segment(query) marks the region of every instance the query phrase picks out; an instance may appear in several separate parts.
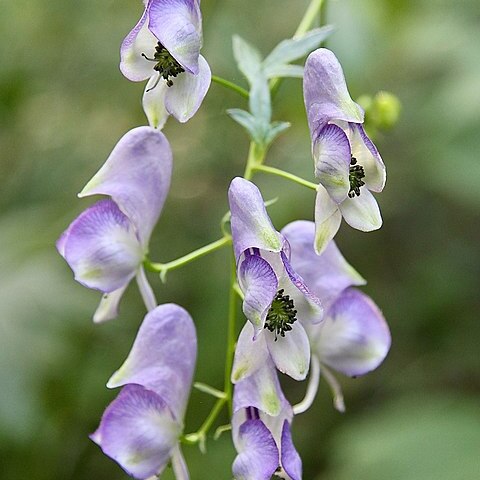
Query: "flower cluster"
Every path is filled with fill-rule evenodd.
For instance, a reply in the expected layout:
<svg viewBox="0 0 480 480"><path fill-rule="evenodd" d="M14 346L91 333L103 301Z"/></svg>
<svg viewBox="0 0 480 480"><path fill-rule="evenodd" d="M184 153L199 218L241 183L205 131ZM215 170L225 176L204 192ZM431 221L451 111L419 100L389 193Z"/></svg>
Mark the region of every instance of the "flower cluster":
<svg viewBox="0 0 480 480"><path fill-rule="evenodd" d="M236 109L231 116L251 133L252 142L245 176L232 179L228 192L229 212L222 221L223 238L166 265L150 262L148 244L169 192L173 165L171 145L161 130L170 114L183 123L195 114L208 91L212 76L207 62L200 54L203 39L200 0L144 0L143 16L121 44L120 72L131 81L148 81L142 101L149 125L132 129L122 137L103 165L78 196L105 195L79 215L58 239L57 249L73 271L76 281L103 294L92 320L100 323L117 317L120 299L134 277L148 311L127 358L106 384L108 388L122 387L118 395L107 408L91 439L129 474L138 479L158 478L170 462L177 479L188 480L189 474L180 446L181 442L204 444L207 432L224 406L230 405L232 435L237 454L232 467L235 480L269 480L273 477L302 480L302 462L292 440L293 416L305 412L313 403L322 376L334 392L334 407L343 412L345 408L341 387L332 370L355 378L379 367L389 351L391 339L386 321L376 304L357 288L366 282L342 256L333 239L343 218L355 228L366 232L380 228L382 221L377 203L371 192L381 192L385 183L385 167L378 151L363 129L364 111L350 98L341 66L332 51L320 48L309 55L304 68L289 63L314 49L325 36L321 29L280 43L263 62L255 49L236 37L235 56L252 89L248 92L233 84L233 89L249 97L251 113ZM158 306L144 267L164 275L171 265L175 268L231 243L236 267L230 294L240 296L245 322L235 347L235 316L232 308L224 392L200 383L199 388L219 400L198 432L184 435L183 421L193 380L197 349L196 329L188 311L173 303ZM281 76L303 77L305 101L317 184L262 165L269 145L289 124L271 121L270 89ZM277 232L269 216L260 190L250 180L255 170L267 171L316 189L315 221L294 221ZM299 382L308 378L307 394L301 403L292 406L282 390L279 372Z"/></svg>

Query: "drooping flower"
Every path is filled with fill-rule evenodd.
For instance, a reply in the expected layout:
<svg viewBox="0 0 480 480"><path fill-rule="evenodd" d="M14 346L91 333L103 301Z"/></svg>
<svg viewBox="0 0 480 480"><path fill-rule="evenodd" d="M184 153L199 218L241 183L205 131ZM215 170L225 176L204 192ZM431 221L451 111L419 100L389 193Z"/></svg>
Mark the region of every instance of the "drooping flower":
<svg viewBox="0 0 480 480"><path fill-rule="evenodd" d="M232 377L234 383L252 374L270 357L279 370L298 380L304 379L308 371L310 352L307 335L299 319L319 323L322 318L322 309L318 298L308 289L303 280L290 265L288 244L280 233L275 230L266 211L261 193L254 184L242 178L235 178L231 183L229 190L232 238L237 264L237 275L240 288L244 294L243 311L248 320L240 335L237 346Z"/></svg>
<svg viewBox="0 0 480 480"><path fill-rule="evenodd" d="M91 439L100 446L104 453L113 459L128 473L138 479L146 479L154 475L160 475L170 460L177 480L188 480L189 474L179 446L179 438L183 430L183 419L192 382L197 350L197 342L194 324L189 314L182 308L174 304L167 304L157 307L147 314L140 328L130 353L121 368L112 376L107 385L110 388L123 387L116 399L108 406L103 415L98 429L91 435Z"/></svg>
<svg viewBox="0 0 480 480"><path fill-rule="evenodd" d="M149 79L143 99L143 107L151 125L155 128L162 128L171 113L179 122L186 122L196 113L208 90L211 80L211 71L205 58L199 53L202 45L202 21L200 7L200 0L146 0L144 12L138 23L122 42L120 68L125 77L132 81L142 81Z"/></svg>
<svg viewBox="0 0 480 480"><path fill-rule="evenodd" d="M233 405L232 432L235 447L238 453L232 468L235 480L270 480L273 475L290 480L302 480L302 462L292 442L291 425L293 418L293 409L282 392L274 365L269 361L252 375L236 384L234 391Z"/></svg>
<svg viewBox="0 0 480 480"><path fill-rule="evenodd" d="M312 362L319 362L319 367L311 374L319 376L323 368L326 378L335 392L335 405L340 410L344 409L340 386L328 369L332 369L352 377L363 375L377 368L385 359L391 344L391 338L388 326L380 310L369 297L353 287L366 283L361 277L346 261L332 240L319 257L315 252L313 246L313 241L315 234L315 226L313 222L297 221L286 226L281 232L291 245L291 262L295 269L301 274L309 288L322 300L325 306L325 320L319 325L310 324L305 327L310 341L312 352Z"/></svg>
<svg viewBox="0 0 480 480"><path fill-rule="evenodd" d="M142 263L147 252L150 236L160 214L169 189L172 169L172 153L166 137L160 132L150 127L140 127L132 130L123 136L113 150L106 162L80 193L80 197L99 194L111 197L99 201L87 209L75 219L57 241L57 248L74 272L75 279L87 287L99 290L105 294L94 316L94 321L101 322L115 317L121 297L131 279L136 276L143 295L153 297L146 281ZM147 300L152 308L157 304L154 299Z"/></svg>
<svg viewBox="0 0 480 480"><path fill-rule="evenodd" d="M377 202L371 192L382 192L386 179L385 166L375 146L363 129L364 113L360 106L351 99L340 63L331 51L321 48L311 53L306 61L304 79L304 97L312 142L312 149L315 165L315 174L319 181L315 209L316 234L315 239L315 249L319 255L338 231L342 216L351 227L364 231L372 231L381 227L382 220Z"/></svg>

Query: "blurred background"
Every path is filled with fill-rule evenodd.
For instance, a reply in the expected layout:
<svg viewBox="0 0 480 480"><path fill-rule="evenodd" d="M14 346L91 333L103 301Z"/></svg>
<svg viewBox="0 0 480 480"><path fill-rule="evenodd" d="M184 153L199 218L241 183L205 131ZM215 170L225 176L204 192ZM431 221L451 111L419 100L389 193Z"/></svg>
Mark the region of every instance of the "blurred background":
<svg viewBox="0 0 480 480"><path fill-rule="evenodd" d="M341 378L348 410L343 416L332 409L330 393L323 382L313 408L294 420L294 440L304 460L304 480L471 480L480 478L480 336L478 283L480 271L479 235L480 187L480 10L478 0L329 0L326 18L338 28L328 43L342 62L353 98L383 90L394 92L402 102L401 119L393 130L375 137L390 174L385 192L378 196L385 224L380 231L365 235L344 225L336 239L345 256L369 282L365 289L383 310L392 331L393 347L383 366L363 379ZM142 4L136 0L66 2L62 0L0 0L0 177L0 475L1 479L70 480L127 479L127 475L89 440L106 405L117 395L103 385L125 358L145 311L135 287L130 288L122 303L119 319L97 327L90 320L100 296L74 282L71 271L54 249L55 240L72 219L90 203L75 196L104 161L119 138L130 128L146 123L140 104L143 85L128 82L118 71L118 45L140 16ZM224 113L228 107L246 107L244 99L213 84L199 113L184 126L170 119L165 130L174 151L175 166L171 192L151 244L152 258L161 262L171 260L220 237L219 221L227 210L226 190L232 177L242 173L248 147L247 135ZM151 277L160 303L174 301L189 309L196 322L200 341L196 379L222 388L226 330L228 255L223 250L170 274L166 285ZM203 52L215 74L245 85L232 60L231 35L236 32L267 53L282 39L292 35L306 7L306 0L202 0L205 42ZM313 169L300 80L284 81L274 103L274 119L293 123L270 151L267 162L313 180ZM266 199L281 196L269 211L278 229L296 219L313 219L313 192L282 180L259 174L255 179ZM203 457L194 446L184 448L193 479L229 479L234 451L228 434L208 444L209 454ZM185 430L195 431L212 407L213 398L193 391ZM284 382L291 401L301 400L306 385Z"/></svg>

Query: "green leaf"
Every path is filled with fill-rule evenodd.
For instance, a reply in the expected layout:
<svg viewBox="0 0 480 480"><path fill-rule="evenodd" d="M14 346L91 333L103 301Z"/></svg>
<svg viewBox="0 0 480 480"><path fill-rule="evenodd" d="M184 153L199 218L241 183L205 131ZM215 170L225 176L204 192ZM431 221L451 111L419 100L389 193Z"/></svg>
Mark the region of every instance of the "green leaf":
<svg viewBox="0 0 480 480"><path fill-rule="evenodd" d="M233 39L233 53L238 67L247 79L250 84L252 84L261 68L262 61L262 57L259 51L253 46L239 36L234 34Z"/></svg>
<svg viewBox="0 0 480 480"><path fill-rule="evenodd" d="M244 110L240 109L230 109L226 112L231 118L246 129L249 134L250 138L257 143L262 143L264 134L264 129L260 127L259 123L252 114Z"/></svg>
<svg viewBox="0 0 480 480"><path fill-rule="evenodd" d="M266 126L270 123L271 117L271 95L267 79L262 71L258 71L251 88L249 99L249 105L252 115L262 124Z"/></svg>
<svg viewBox="0 0 480 480"><path fill-rule="evenodd" d="M265 67L265 72L266 78L270 79L280 77L303 78L304 70L303 66L297 65L272 65Z"/></svg>
<svg viewBox="0 0 480 480"><path fill-rule="evenodd" d="M271 124L269 129L266 134L265 138L265 142L266 146L269 146L277 137L291 126L292 125L288 122L282 122L278 121L280 122L274 122Z"/></svg>

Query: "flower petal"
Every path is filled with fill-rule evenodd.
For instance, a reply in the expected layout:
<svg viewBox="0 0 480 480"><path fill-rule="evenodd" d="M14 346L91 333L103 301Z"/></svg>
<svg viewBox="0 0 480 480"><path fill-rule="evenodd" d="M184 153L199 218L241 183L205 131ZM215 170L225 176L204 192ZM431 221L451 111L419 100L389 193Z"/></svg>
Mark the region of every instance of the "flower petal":
<svg viewBox="0 0 480 480"><path fill-rule="evenodd" d="M271 359L267 358L263 363L260 368L251 375L236 384L234 389L233 404L233 411L236 412L244 408L253 407L258 409L268 415L273 416L279 415L286 400L281 389L276 369Z"/></svg>
<svg viewBox="0 0 480 480"><path fill-rule="evenodd" d="M314 244L315 252L320 256L328 244L333 238L337 232L340 226L342 217L339 207L330 197L327 191L322 185L318 185L315 206L315 239Z"/></svg>
<svg viewBox="0 0 480 480"><path fill-rule="evenodd" d="M147 9L149 13L149 29L174 58L189 72L195 75L199 73L199 54L202 44L202 22L200 8L198 0L150 0Z"/></svg>
<svg viewBox="0 0 480 480"><path fill-rule="evenodd" d="M129 284L125 284L124 286L110 293L104 294L94 314L93 319L94 323L102 323L109 320L116 318L118 315L118 306L124 292Z"/></svg>
<svg viewBox="0 0 480 480"><path fill-rule="evenodd" d="M150 126L157 129L161 130L165 124L169 116L169 114L165 107L165 96L169 87L166 84L164 80L158 78L160 74L156 73L150 77L145 89L142 100L142 105Z"/></svg>
<svg viewBox="0 0 480 480"><path fill-rule="evenodd" d="M350 189L349 173L351 157L350 143L347 136L339 126L330 123L323 128L313 142L312 148L315 165L315 175L326 189L331 197L337 204L342 202L347 196Z"/></svg>
<svg viewBox="0 0 480 480"><path fill-rule="evenodd" d="M209 66L204 57L200 55L198 63L199 69L198 74L194 75L187 72L178 75L173 81L173 87L168 87L165 96L165 106L167 111L179 121L183 123L187 121L197 112L210 86L211 80L211 71Z"/></svg>
<svg viewBox="0 0 480 480"><path fill-rule="evenodd" d="M284 337L278 336L275 341L275 335L270 332L265 332L266 343L271 356L276 366L281 372L286 374L296 380L304 380L308 373L310 361L310 347L307 335L301 323L297 321L292 326L292 330L287 332Z"/></svg>
<svg viewBox="0 0 480 480"><path fill-rule="evenodd" d="M137 127L124 135L116 145L106 162L80 193L80 197L98 194L110 195L135 226L142 245L146 248L151 233L157 221L169 190L172 170L172 153L166 137L160 132L150 127Z"/></svg>
<svg viewBox="0 0 480 480"><path fill-rule="evenodd" d="M157 43L157 40L148 28L148 13L146 8L144 12L137 24L125 38L121 45L120 54L120 69L124 76L128 79L136 82L145 80L151 76L153 72L154 62L148 60L142 56L142 53L149 57L152 57Z"/></svg>
<svg viewBox="0 0 480 480"><path fill-rule="evenodd" d="M240 287L244 293L243 308L244 314L254 327L255 331L255 338L263 328L266 316L278 289L278 283L277 278L272 268L268 262L258 255L246 255L240 264L238 271L238 278Z"/></svg>
<svg viewBox="0 0 480 480"><path fill-rule="evenodd" d="M232 383L236 383L251 375L259 369L265 362L268 358L268 352L264 339L265 335L261 334L254 341L254 327L250 322L246 322L239 336L236 347L231 379Z"/></svg>
<svg viewBox="0 0 480 480"><path fill-rule="evenodd" d="M285 419L283 426L281 440L281 463L283 468L291 480L302 480L302 461L293 443L291 434L290 423Z"/></svg>
<svg viewBox="0 0 480 480"><path fill-rule="evenodd" d="M321 362L349 376L363 375L378 367L388 353L391 342L391 338L387 323L379 309L369 297L354 289L347 289L332 306L329 311L315 343L313 347L319 356Z"/></svg>
<svg viewBox="0 0 480 480"><path fill-rule="evenodd" d="M346 222L352 227L359 230L367 232L379 229L382 225L382 219L377 201L371 192L367 188L363 187L361 190L361 194L352 198L347 197L339 206L341 212Z"/></svg>
<svg viewBox="0 0 480 480"><path fill-rule="evenodd" d="M178 420L183 418L192 380L195 365L197 349L197 342L194 324L188 312L176 304L165 304L156 308L147 314L139 330L129 355L121 367L112 376L106 385L110 389L132 383L136 383L157 393L167 404Z"/></svg>
<svg viewBox="0 0 480 480"><path fill-rule="evenodd" d="M365 285L365 280L344 258L334 241L329 242L321 255L317 255L313 247L315 235L315 226L313 222L307 221L295 221L284 227L281 232L289 242L291 250L291 265L302 277L313 293L319 298L326 309L343 290L353 285ZM302 318L299 311L299 318Z"/></svg>
<svg viewBox="0 0 480 480"><path fill-rule="evenodd" d="M118 396L107 408L104 413L99 427L95 433L91 435L91 439L101 447L104 453L113 459L128 473L138 479L144 479L161 472L168 463L172 448L177 444L181 429L180 425L174 419L166 403L155 393L139 385L131 385L124 387Z"/></svg>
<svg viewBox="0 0 480 480"><path fill-rule="evenodd" d="M385 186L386 178L386 170L385 165L376 147L366 134L362 125L350 123L350 139L352 150L352 154L357 160L358 164L363 166L365 173L364 179L367 188L375 192L381 192Z"/></svg>
<svg viewBox="0 0 480 480"><path fill-rule="evenodd" d="M351 98L347 88L342 68L334 54L329 49L321 48L311 53L306 60L303 85L304 89L304 97L311 135L313 140L325 125L332 120L340 120L357 123L363 123L364 114L361 108Z"/></svg>
<svg viewBox="0 0 480 480"><path fill-rule="evenodd" d="M76 280L87 287L96 289L109 293L126 286L135 274L143 258L142 249L136 237L133 226L129 220L112 200L102 200L87 209L75 219L60 238L57 244L58 251L65 259L73 271Z"/></svg>
<svg viewBox="0 0 480 480"><path fill-rule="evenodd" d="M231 215L231 225L233 244L237 261L242 253L249 248L257 248L269 251L280 252L282 248L282 240L280 234L275 230L266 210L262 196L257 187L251 182L240 177L236 177L231 182L228 193Z"/></svg>
<svg viewBox="0 0 480 480"><path fill-rule="evenodd" d="M235 480L270 480L279 464L279 453L276 445L271 433L261 420L258 419L246 420L239 428L238 433L234 438L236 438L235 447L239 453L235 459L232 468Z"/></svg>

